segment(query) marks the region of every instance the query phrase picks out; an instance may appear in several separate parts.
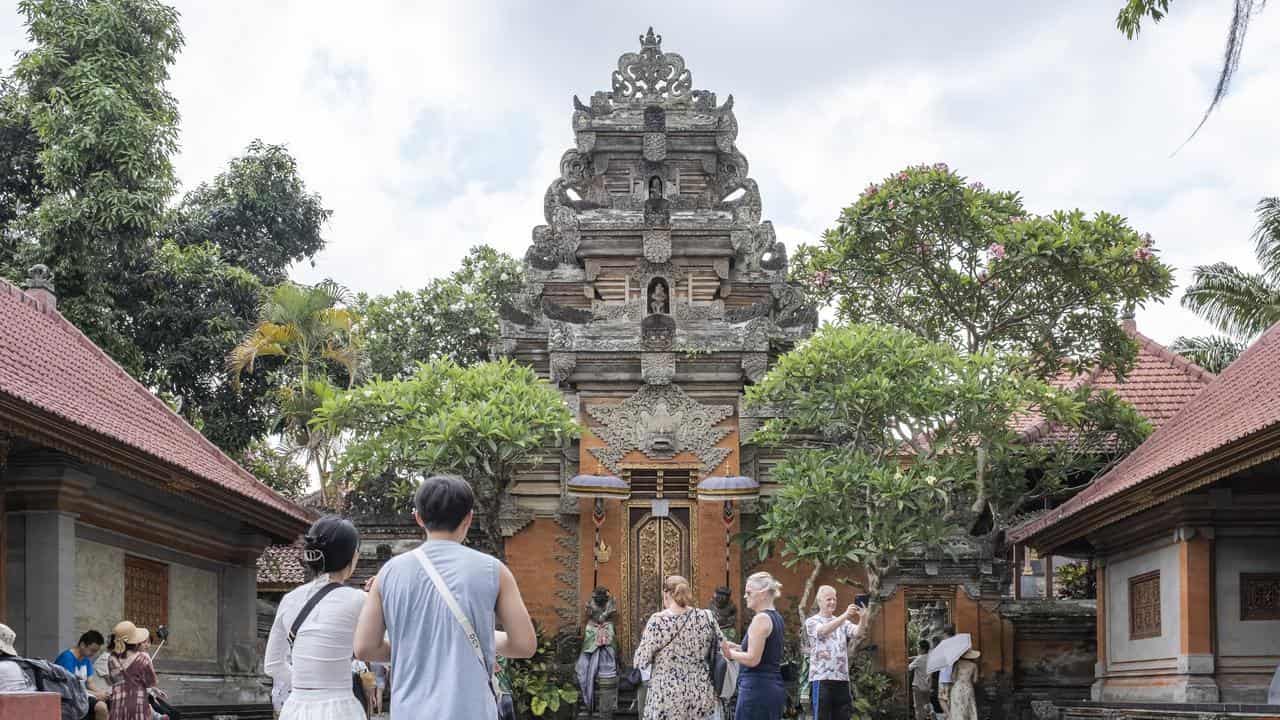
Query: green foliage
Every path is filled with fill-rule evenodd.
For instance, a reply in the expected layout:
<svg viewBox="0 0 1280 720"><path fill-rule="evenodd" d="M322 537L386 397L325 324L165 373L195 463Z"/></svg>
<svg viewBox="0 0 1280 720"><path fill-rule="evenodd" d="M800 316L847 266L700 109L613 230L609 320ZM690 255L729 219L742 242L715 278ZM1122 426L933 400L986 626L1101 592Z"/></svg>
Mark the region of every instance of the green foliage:
<svg viewBox="0 0 1280 720"><path fill-rule="evenodd" d="M459 269L446 277L434 280L416 292L400 291L388 296L359 296L355 304L362 318L361 329L366 340L370 374L387 378L403 378L414 374L418 363L445 358L464 366L490 359L490 349L499 338L498 311L502 299L511 297L523 287L523 269L518 261L487 246L478 246L471 249Z"/></svg>
<svg viewBox="0 0 1280 720"><path fill-rule="evenodd" d="M28 244L21 249L19 267L41 261L53 269L58 286L60 311L100 346L133 372L141 368L140 354L127 337L128 312L117 304L113 290L127 283L134 265L144 257L147 243L159 227L176 182L169 157L177 149L177 104L164 87L169 68L183 42L175 9L154 0L22 0L17 4L35 48L20 57L15 73L25 93L31 126L39 139L38 164L46 191L34 215L38 245Z"/></svg>
<svg viewBox="0 0 1280 720"><path fill-rule="evenodd" d="M34 242L34 212L45 192L43 177L39 171L37 158L40 148L39 139L30 121L30 107L19 85L10 78L0 76L0 276L16 281L24 278L28 268L22 267L18 255L20 247L30 247Z"/></svg>
<svg viewBox="0 0 1280 720"><path fill-rule="evenodd" d="M1117 16L1116 22L1117 28L1131 40L1138 35L1141 29L1141 24L1144 19L1149 17L1154 23L1160 22L1168 12L1169 6L1172 0L1128 0Z"/></svg>
<svg viewBox="0 0 1280 720"><path fill-rule="evenodd" d="M1225 262L1195 267L1191 284L1184 291L1182 305L1213 325L1228 336L1179 337L1172 348L1212 372L1220 372L1242 352L1250 341L1280 321L1280 197L1266 197L1259 201L1256 209L1258 220L1253 236L1256 257L1261 269L1259 273L1248 273Z"/></svg>
<svg viewBox="0 0 1280 720"><path fill-rule="evenodd" d="M889 720L892 710L897 704L894 692L894 680L889 674L875 670L871 653L856 653L850 657L849 676L854 699L852 720Z"/></svg>
<svg viewBox="0 0 1280 720"><path fill-rule="evenodd" d="M559 393L527 367L506 359L463 367L447 359L420 364L413 376L400 380L377 379L327 400L317 411L314 425L334 435L343 434L349 439L337 471L358 485L388 473L396 478L395 493L406 504L421 479L435 473L454 473L470 479L477 492L476 526L487 545L500 555L502 543L498 525L498 500L508 487L517 468L540 459L542 450L576 434L577 425Z"/></svg>
<svg viewBox="0 0 1280 720"><path fill-rule="evenodd" d="M1057 597L1067 599L1096 599L1096 575L1091 563L1069 563L1056 567L1054 573L1054 587Z"/></svg>
<svg viewBox="0 0 1280 720"><path fill-rule="evenodd" d="M571 666L563 667L557 661L556 637L547 637L540 629L537 634L540 639L535 653L531 658L501 661L511 692L516 711L518 717L527 717L526 712L535 717L556 717L569 716L579 696Z"/></svg>
<svg viewBox="0 0 1280 720"><path fill-rule="evenodd" d="M1171 270L1154 256L1149 237L1137 234L1121 217L1101 212L1089 218L1078 210L1041 216L1028 215L1017 193L989 190L940 165L909 167L866 189L817 246L799 248L795 271L820 301L835 301L839 318L853 323L882 323L906 329L926 339L948 343L967 353L992 352L1027 357L1033 374L1047 379L1065 368L1083 372L1099 364L1124 370L1137 349L1116 322L1120 310L1165 297L1171 290Z"/></svg>
<svg viewBox="0 0 1280 720"><path fill-rule="evenodd" d="M239 389L243 374L254 374L256 364L264 357L278 361L271 373L277 417L274 427L317 469L322 492L328 501L332 478L331 467L336 451L336 434L312 422L318 409L340 392L332 380L344 374L347 387L353 386L363 359L361 338L356 330L357 315L347 307L348 295L346 289L329 279L314 286L305 286L289 282L277 286L265 294L255 327L227 354L226 362L233 388Z"/></svg>
<svg viewBox="0 0 1280 720"><path fill-rule="evenodd" d="M291 454L264 439L259 439L249 446L238 456L237 461L259 480L283 496L295 500L301 499L306 492L309 481L306 469L295 461Z"/></svg>
<svg viewBox="0 0 1280 720"><path fill-rule="evenodd" d="M224 261L248 271L265 284L274 285L285 281L290 264L311 257L325 246L321 231L331 214L318 195L308 192L298 172L296 162L283 145L269 145L254 139L242 156L232 159L227 168L210 182L202 184L185 196L170 219L166 233L181 246L210 243L218 248Z"/></svg>

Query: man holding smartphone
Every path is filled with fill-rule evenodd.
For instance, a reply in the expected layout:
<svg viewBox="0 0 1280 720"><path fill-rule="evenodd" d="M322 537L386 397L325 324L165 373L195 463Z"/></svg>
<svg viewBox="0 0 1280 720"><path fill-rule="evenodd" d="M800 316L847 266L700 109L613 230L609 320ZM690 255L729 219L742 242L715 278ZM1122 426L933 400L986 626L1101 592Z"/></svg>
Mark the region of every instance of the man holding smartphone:
<svg viewBox="0 0 1280 720"><path fill-rule="evenodd" d="M853 620L861 618L862 610L857 604L849 604L841 615L836 615L837 593L833 587L824 585L817 592L818 613L805 621L805 628L809 646L809 674L812 710L815 720L850 720L852 713L852 699L848 668L848 648L859 626Z"/></svg>

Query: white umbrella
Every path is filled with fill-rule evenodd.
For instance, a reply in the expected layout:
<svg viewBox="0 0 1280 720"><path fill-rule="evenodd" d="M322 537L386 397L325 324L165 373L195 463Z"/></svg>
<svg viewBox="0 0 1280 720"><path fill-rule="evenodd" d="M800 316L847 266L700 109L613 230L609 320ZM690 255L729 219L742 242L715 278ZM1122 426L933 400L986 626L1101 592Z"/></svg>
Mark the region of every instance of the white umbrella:
<svg viewBox="0 0 1280 720"><path fill-rule="evenodd" d="M931 674L952 666L968 651L972 648L972 642L970 634L964 633L942 640L929 652L927 667L927 673Z"/></svg>

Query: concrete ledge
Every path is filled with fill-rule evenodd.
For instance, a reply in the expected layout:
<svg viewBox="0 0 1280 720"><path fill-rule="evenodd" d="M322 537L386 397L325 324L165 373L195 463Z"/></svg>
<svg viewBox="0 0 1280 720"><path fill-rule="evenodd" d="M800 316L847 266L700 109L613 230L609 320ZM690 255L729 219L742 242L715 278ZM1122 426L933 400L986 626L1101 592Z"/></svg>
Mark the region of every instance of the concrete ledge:
<svg viewBox="0 0 1280 720"><path fill-rule="evenodd" d="M0 718L30 720L61 720L60 696L54 693L0 693Z"/></svg>
<svg viewBox="0 0 1280 720"><path fill-rule="evenodd" d="M1059 720L1160 720L1184 718L1198 720L1205 717L1220 718L1252 718L1256 720L1280 720L1280 705L1256 705L1221 703L1136 703L1114 702L1103 703L1083 702L1076 703L1064 702L1057 705Z"/></svg>

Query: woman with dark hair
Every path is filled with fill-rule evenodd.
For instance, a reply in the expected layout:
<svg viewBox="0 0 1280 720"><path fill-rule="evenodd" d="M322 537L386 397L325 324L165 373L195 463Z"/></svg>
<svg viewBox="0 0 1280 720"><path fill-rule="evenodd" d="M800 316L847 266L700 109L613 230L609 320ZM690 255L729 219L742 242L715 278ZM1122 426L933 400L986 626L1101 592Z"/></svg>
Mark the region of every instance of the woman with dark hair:
<svg viewBox="0 0 1280 720"><path fill-rule="evenodd" d="M364 709L352 692L351 662L355 627L364 603L365 593L342 584L351 577L356 565L359 535L351 521L335 516L326 516L315 523L304 537L303 562L316 576L314 580L290 592L281 600L267 644L264 670L278 686L290 687L289 695L281 710L280 720L364 720Z"/></svg>
<svg viewBox="0 0 1280 720"><path fill-rule="evenodd" d="M690 582L683 577L674 575L667 577L662 586L663 610L650 616L634 655L634 667L651 670L643 713L643 720L702 720L714 713L718 700L711 682L708 653L713 641L723 636L711 611L694 609Z"/></svg>

